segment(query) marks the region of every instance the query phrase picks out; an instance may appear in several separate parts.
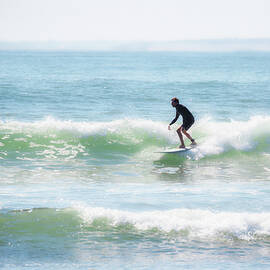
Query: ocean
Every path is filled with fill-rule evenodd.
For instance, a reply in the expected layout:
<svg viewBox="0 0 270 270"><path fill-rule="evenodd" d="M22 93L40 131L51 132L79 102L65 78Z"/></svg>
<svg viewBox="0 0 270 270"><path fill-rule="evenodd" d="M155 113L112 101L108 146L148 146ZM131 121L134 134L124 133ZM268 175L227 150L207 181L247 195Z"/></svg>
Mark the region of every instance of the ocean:
<svg viewBox="0 0 270 270"><path fill-rule="evenodd" d="M107 269L270 269L270 52L76 52L0 51L0 269L15 269ZM162 154L157 152L180 145L176 130L181 124L181 119L168 130L168 125L175 116L175 109L169 104L172 97L176 97L195 115L195 123L189 131L199 144L196 148L182 154Z"/></svg>

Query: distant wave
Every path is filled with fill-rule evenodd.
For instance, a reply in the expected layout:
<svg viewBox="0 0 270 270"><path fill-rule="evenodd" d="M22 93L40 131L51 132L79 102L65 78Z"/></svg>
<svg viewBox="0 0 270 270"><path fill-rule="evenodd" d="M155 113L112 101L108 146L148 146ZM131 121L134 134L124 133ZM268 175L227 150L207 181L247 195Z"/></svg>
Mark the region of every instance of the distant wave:
<svg viewBox="0 0 270 270"><path fill-rule="evenodd" d="M22 230L27 234L29 238L34 236L47 235L51 237L65 237L70 234L79 233L82 237L86 236L90 230L93 233L103 232L104 233L113 231L121 236L122 233L139 234L143 237L151 235L155 237L176 237L190 239L196 239L202 241L237 241L241 240L248 241L262 241L270 239L270 212L255 213L249 212L216 212L208 210L196 209L175 209L164 211L131 212L99 207L91 207L86 205L76 204L72 208L62 209L45 208L29 209L14 211L8 211L0 210L0 217L1 221L0 228L0 239L4 238L12 233L14 238L19 238Z"/></svg>
<svg viewBox="0 0 270 270"><path fill-rule="evenodd" d="M33 122L24 122L14 121L0 122L0 159L13 158L20 159L51 158L58 158L69 159L78 158L90 155L93 156L106 153L115 153L131 155L151 147L151 151L167 147L174 147L180 142L175 132L167 130L167 123L157 122L144 119L122 119L109 122L85 122L63 121L48 117L45 120ZM189 156L194 159L200 159L208 156L219 155L229 152L270 152L270 116L256 116L244 121L217 122L211 119L202 119L196 122L192 130L193 135L197 140L200 146L189 152Z"/></svg>

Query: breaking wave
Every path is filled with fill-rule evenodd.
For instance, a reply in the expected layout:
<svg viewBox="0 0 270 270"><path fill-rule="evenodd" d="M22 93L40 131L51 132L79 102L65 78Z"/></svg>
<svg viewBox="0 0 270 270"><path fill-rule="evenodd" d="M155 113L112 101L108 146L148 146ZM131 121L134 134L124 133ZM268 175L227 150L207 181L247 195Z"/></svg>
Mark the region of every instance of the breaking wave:
<svg viewBox="0 0 270 270"><path fill-rule="evenodd" d="M0 159L12 158L17 159L50 158L63 158L67 159L80 158L87 156L94 156L107 153L116 154L131 155L151 147L151 151L161 149L168 147L176 147L178 143L178 138L174 131L168 132L166 123L142 119L122 119L109 122L85 122L63 121L48 117L44 120L35 122L22 122L14 121L0 122ZM192 135L197 139L199 146L188 153L191 158L198 159L209 156L220 155L229 152L270 153L270 116L255 116L246 121L241 121L219 122L209 119L202 119L196 122L192 130Z"/></svg>
<svg viewBox="0 0 270 270"><path fill-rule="evenodd" d="M64 209L41 208L10 211L6 211L1 210L0 215L0 238L4 242L4 238L11 234L16 238L20 237L22 232L30 237L34 235L47 235L51 237L65 237L71 235L79 234L83 237L87 237L89 233L93 234L99 232L110 233L113 231L119 234L141 234L141 238L148 234L158 238L163 237L175 237L189 239L196 239L202 241L237 241L241 240L246 241L262 241L270 239L270 212L257 213L247 212L216 212L208 210L194 209L175 209L164 211L156 211L136 212L124 211L99 207L93 207L77 204L70 208Z"/></svg>

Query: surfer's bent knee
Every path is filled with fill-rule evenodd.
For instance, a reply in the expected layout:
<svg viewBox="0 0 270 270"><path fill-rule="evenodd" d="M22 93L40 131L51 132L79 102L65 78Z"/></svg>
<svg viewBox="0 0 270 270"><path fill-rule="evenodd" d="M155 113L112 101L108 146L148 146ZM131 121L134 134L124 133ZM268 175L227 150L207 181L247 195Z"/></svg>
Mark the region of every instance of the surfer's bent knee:
<svg viewBox="0 0 270 270"><path fill-rule="evenodd" d="M181 126L177 129L177 133L182 133L183 131L183 127Z"/></svg>

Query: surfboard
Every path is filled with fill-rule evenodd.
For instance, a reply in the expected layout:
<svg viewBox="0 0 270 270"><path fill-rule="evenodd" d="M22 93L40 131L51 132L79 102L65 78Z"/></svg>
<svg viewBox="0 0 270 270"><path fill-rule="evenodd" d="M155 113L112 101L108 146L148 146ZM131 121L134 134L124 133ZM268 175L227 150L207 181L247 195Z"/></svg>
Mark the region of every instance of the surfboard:
<svg viewBox="0 0 270 270"><path fill-rule="evenodd" d="M179 148L167 149L162 151L156 152L159 153L166 153L170 154L179 153L183 153L188 151L194 148L195 147L187 147L185 148Z"/></svg>

